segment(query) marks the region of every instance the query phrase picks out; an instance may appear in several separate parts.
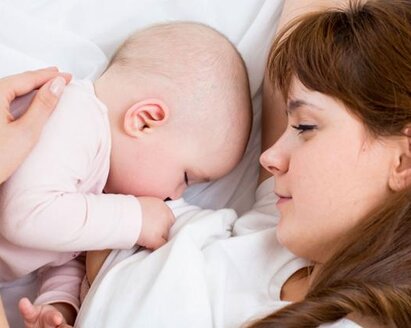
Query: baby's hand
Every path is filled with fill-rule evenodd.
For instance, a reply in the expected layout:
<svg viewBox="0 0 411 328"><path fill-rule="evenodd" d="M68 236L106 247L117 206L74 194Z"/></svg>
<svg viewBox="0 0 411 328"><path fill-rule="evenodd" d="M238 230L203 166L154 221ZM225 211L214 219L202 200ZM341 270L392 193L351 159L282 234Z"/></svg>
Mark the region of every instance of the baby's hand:
<svg viewBox="0 0 411 328"><path fill-rule="evenodd" d="M169 207L160 199L152 197L138 197L142 208L142 226L140 236L137 241L137 244L150 249L156 249L166 243L167 241L170 228L175 221L174 215Z"/></svg>
<svg viewBox="0 0 411 328"><path fill-rule="evenodd" d="M51 305L34 305L26 298L22 298L19 303L19 309L22 316L24 320L25 328L68 328L73 327L67 324L65 319L62 314L55 306Z"/></svg>

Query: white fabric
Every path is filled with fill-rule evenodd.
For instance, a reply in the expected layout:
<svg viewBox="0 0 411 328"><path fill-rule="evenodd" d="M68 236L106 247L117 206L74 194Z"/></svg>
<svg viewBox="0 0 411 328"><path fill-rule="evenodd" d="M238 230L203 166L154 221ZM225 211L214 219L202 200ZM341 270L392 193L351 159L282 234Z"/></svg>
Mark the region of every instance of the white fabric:
<svg viewBox="0 0 411 328"><path fill-rule="evenodd" d="M252 136L244 159L232 173L217 182L195 186L189 189L184 196L189 203L197 204L205 208L231 207L242 213L253 205L258 169L260 112L261 108L261 85L266 58L282 8L282 0L115 0L36 0L0 0L0 73L0 77L25 70L47 66L56 65L62 70L72 72L76 78L96 78L104 68L110 56L121 42L133 31L154 23L182 20L190 20L205 23L215 28L227 36L238 48L245 60L249 73L255 113Z"/></svg>
<svg viewBox="0 0 411 328"><path fill-rule="evenodd" d="M236 235L230 238L230 231L237 215L231 210L225 209L214 211L201 209L185 204L183 200L171 202L170 206L176 215L177 221L171 232L171 240L164 246L154 252L144 250L133 254L129 251L115 251L111 253L91 288L82 306L75 327L127 327L154 328L159 327L233 328L270 313L289 303L280 300L281 287L293 273L309 264L307 261L296 257L278 243L275 230L278 216L274 205L275 197L272 192L273 178L263 183L257 191L257 201L254 207L235 224ZM342 321L331 327L352 327L351 321Z"/></svg>

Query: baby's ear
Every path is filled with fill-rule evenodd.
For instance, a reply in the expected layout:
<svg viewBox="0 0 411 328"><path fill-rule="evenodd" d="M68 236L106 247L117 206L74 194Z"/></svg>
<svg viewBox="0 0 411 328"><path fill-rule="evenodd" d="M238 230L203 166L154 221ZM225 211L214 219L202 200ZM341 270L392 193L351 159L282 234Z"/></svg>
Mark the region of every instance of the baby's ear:
<svg viewBox="0 0 411 328"><path fill-rule="evenodd" d="M411 126L407 126L403 131L403 136L400 141L401 145L401 151L394 169L391 174L390 178L389 183L390 188L395 191L399 191L411 186Z"/></svg>
<svg viewBox="0 0 411 328"><path fill-rule="evenodd" d="M157 99L146 99L135 104L126 110L123 124L124 130L126 134L132 137L139 137L146 133L151 133L154 128L161 126L167 121L169 116L169 112L168 108L164 103Z"/></svg>

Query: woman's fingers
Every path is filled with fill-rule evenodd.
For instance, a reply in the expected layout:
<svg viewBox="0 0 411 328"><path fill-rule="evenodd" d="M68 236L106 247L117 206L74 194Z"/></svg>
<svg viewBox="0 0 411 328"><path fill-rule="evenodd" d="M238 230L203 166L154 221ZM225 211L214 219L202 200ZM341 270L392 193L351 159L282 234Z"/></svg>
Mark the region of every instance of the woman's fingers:
<svg viewBox="0 0 411 328"><path fill-rule="evenodd" d="M7 179L22 162L37 141L43 127L46 121L57 104L65 86L71 80L71 75L67 73L59 73L56 68L45 69L23 73L0 79L0 183ZM37 91L26 113L16 120L10 112L11 101L17 96L26 94L34 90L38 90Z"/></svg>
<svg viewBox="0 0 411 328"><path fill-rule="evenodd" d="M2 97L6 97L5 99L8 103L12 101L15 97L26 94L32 90L40 87L48 81L54 78L59 75L63 77L68 83L71 78L71 75L67 73L60 73L56 67L49 67L51 68L39 69L41 70L28 71L18 74L9 76L1 79L0 82L0 93Z"/></svg>
<svg viewBox="0 0 411 328"><path fill-rule="evenodd" d="M9 110L11 102L18 96L22 96L30 92L43 86L51 80L59 76L63 78L66 82L66 85L71 79L71 74L67 73L61 73L54 67L43 69L34 71L30 71L6 77L0 79L0 119L1 123L7 123L13 120L13 118L10 114Z"/></svg>
<svg viewBox="0 0 411 328"><path fill-rule="evenodd" d="M52 80L43 85L38 91L33 99L31 104L25 114L21 118L14 122L17 125L35 141L40 133L42 128L47 120L49 116L54 109L67 83L65 79L61 76L57 76Z"/></svg>

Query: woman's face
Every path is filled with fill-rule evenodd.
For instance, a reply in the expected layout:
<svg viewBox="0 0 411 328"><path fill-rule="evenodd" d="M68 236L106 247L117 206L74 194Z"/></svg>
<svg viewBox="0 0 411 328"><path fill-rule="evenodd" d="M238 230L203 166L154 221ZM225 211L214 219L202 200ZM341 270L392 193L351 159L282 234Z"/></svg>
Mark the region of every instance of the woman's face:
<svg viewBox="0 0 411 328"><path fill-rule="evenodd" d="M275 176L274 192L280 197L277 204L281 215L277 230L278 240L295 254L321 263L327 258L338 237L352 227L375 206L384 200L390 191L388 183L390 172L394 164L395 147L390 147L390 140L377 140L369 135L359 120L347 111L342 103L321 93L310 91L296 80L292 87L288 104L288 125L286 131L276 143L263 153L260 159L262 165Z"/></svg>

